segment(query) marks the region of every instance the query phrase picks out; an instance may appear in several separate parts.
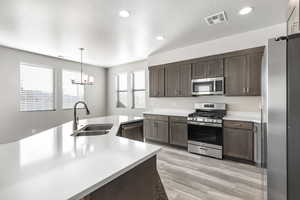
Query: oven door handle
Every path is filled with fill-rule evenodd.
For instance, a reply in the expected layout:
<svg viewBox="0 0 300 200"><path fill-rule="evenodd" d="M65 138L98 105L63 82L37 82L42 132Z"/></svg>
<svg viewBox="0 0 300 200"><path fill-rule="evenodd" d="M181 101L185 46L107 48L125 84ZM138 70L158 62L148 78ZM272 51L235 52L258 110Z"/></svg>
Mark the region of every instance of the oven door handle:
<svg viewBox="0 0 300 200"><path fill-rule="evenodd" d="M202 122L188 121L187 124L196 125L203 126L214 127L218 127L222 128L222 124L218 124L208 123Z"/></svg>

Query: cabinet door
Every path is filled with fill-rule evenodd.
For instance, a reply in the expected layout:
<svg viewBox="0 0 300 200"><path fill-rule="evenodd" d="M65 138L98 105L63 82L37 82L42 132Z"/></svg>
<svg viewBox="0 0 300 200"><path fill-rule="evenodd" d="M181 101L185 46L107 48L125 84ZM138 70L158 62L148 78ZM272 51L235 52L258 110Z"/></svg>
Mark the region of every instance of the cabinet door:
<svg viewBox="0 0 300 200"><path fill-rule="evenodd" d="M156 121L154 122L155 124L155 131L154 131L156 135L156 139L154 140L165 143L169 143L169 138L168 125L168 121Z"/></svg>
<svg viewBox="0 0 300 200"><path fill-rule="evenodd" d="M144 135L146 139L148 139L152 140L156 138L154 132L154 121L149 119L145 119L144 122Z"/></svg>
<svg viewBox="0 0 300 200"><path fill-rule="evenodd" d="M135 123L132 123L124 125L122 125L122 137L124 137L130 139L139 141L143 141L143 123L139 122Z"/></svg>
<svg viewBox="0 0 300 200"><path fill-rule="evenodd" d="M248 96L260 96L261 94L261 70L262 58L262 54L252 54L247 56L248 60L247 71L247 87L246 91Z"/></svg>
<svg viewBox="0 0 300 200"><path fill-rule="evenodd" d="M247 94L247 89L246 91L247 85L247 56L234 56L236 57L232 57L226 58L224 59L225 69L225 95L230 96L246 96Z"/></svg>
<svg viewBox="0 0 300 200"><path fill-rule="evenodd" d="M165 96L165 70L162 66L160 69L159 67L157 74L158 72L158 86L157 91L158 89L158 95L156 96L161 97Z"/></svg>
<svg viewBox="0 0 300 200"><path fill-rule="evenodd" d="M208 62L206 61L201 61L203 62L194 63L192 67L192 79L205 79L207 77L208 67Z"/></svg>
<svg viewBox="0 0 300 200"><path fill-rule="evenodd" d="M206 75L207 74L206 78L211 78L222 77L224 76L223 67L223 60L221 59L215 59L217 60L212 60L208 61L207 66L207 71Z"/></svg>
<svg viewBox="0 0 300 200"><path fill-rule="evenodd" d="M191 64L185 64L180 66L180 87L179 96L186 97L192 96L191 91Z"/></svg>
<svg viewBox="0 0 300 200"><path fill-rule="evenodd" d="M157 70L153 69L149 69L149 96L152 97L158 96L157 95L157 90L156 92L157 85L157 81L156 83L155 77L157 77L158 73L157 75Z"/></svg>
<svg viewBox="0 0 300 200"><path fill-rule="evenodd" d="M187 131L187 123L174 121L171 121L170 124L170 144L185 147L187 147L188 134Z"/></svg>
<svg viewBox="0 0 300 200"><path fill-rule="evenodd" d="M166 74L166 96L169 97L175 97L180 96L180 65L176 64L171 64L167 66L165 70Z"/></svg>
<svg viewBox="0 0 300 200"><path fill-rule="evenodd" d="M224 147L223 151L225 156L228 156L234 158L246 160L251 161L253 161L253 130L239 129L224 128L223 138L224 142Z"/></svg>
<svg viewBox="0 0 300 200"><path fill-rule="evenodd" d="M165 74L164 67L162 66L157 66L159 67L155 67L149 68L149 93L150 97L163 97L165 94Z"/></svg>

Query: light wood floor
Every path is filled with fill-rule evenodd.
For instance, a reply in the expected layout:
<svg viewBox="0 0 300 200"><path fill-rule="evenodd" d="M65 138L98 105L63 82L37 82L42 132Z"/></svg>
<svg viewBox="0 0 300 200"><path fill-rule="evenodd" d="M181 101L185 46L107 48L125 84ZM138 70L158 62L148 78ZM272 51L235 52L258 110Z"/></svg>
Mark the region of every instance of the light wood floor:
<svg viewBox="0 0 300 200"><path fill-rule="evenodd" d="M158 171L168 196L169 200L264 200L266 195L266 179L265 170L254 166L239 163L231 161L219 160L197 155L191 154L183 150L167 147L163 147L163 149L158 156Z"/></svg>

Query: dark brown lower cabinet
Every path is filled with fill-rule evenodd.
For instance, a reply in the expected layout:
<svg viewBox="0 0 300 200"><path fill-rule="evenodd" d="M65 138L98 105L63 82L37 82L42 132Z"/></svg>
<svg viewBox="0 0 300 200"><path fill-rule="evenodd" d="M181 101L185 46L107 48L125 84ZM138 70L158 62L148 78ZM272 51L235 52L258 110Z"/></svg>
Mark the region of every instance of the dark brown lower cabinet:
<svg viewBox="0 0 300 200"><path fill-rule="evenodd" d="M151 115L144 115L144 131L145 139L164 143L168 143L169 141L168 128L169 130L168 118L167 116Z"/></svg>
<svg viewBox="0 0 300 200"><path fill-rule="evenodd" d="M101 187L83 199L84 200L157 200L158 195L156 189L158 186L160 178L157 172L156 163L156 156L155 156L144 162L122 175L112 181ZM164 191L163 187L161 191Z"/></svg>
<svg viewBox="0 0 300 200"><path fill-rule="evenodd" d="M120 131L119 135L126 138L139 141L143 141L144 140L143 129L143 121L139 121L141 122L135 122L121 125L119 132Z"/></svg>
<svg viewBox="0 0 300 200"><path fill-rule="evenodd" d="M156 115L144 115L144 131L145 139L148 140L159 142L172 145L183 147L187 147L188 134L187 131L187 118L185 117L166 116Z"/></svg>
<svg viewBox="0 0 300 200"><path fill-rule="evenodd" d="M170 144L173 145L184 147L187 147L188 136L188 132L187 121L186 117L170 117Z"/></svg>
<svg viewBox="0 0 300 200"><path fill-rule="evenodd" d="M167 143L169 142L168 130L169 124L168 126L168 122L164 121L154 121L154 131L157 135L157 141Z"/></svg>
<svg viewBox="0 0 300 200"><path fill-rule="evenodd" d="M223 153L225 157L229 157L230 158L243 160L247 161L254 162L254 137L253 126L248 126L253 123L246 122L226 121L224 122L223 139Z"/></svg>

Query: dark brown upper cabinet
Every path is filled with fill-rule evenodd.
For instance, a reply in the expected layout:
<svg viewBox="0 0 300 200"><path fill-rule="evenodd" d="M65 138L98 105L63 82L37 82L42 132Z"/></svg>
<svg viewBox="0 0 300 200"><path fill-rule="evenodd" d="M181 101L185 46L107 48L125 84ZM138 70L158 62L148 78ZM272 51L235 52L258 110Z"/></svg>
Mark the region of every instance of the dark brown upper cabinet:
<svg viewBox="0 0 300 200"><path fill-rule="evenodd" d="M154 67L150 67L149 70L149 96L152 97L161 97L165 96L165 67L163 66L156 66Z"/></svg>
<svg viewBox="0 0 300 200"><path fill-rule="evenodd" d="M247 95L250 96L260 96L261 94L261 72L262 58L263 54L261 53L257 53L255 54L251 54L247 56L248 65L247 66L247 75L248 73L247 80Z"/></svg>
<svg viewBox="0 0 300 200"><path fill-rule="evenodd" d="M165 80L166 86L166 96L171 97L179 96L180 94L180 66L176 64L168 64L165 70L166 74Z"/></svg>
<svg viewBox="0 0 300 200"><path fill-rule="evenodd" d="M149 67L149 93L150 97L187 97L191 96L191 79L201 79L221 77L225 77L225 96L261 96L261 70L262 58L264 50L264 46L255 48L243 50L217 55L183 61L157 66Z"/></svg>
<svg viewBox="0 0 300 200"><path fill-rule="evenodd" d="M257 52L257 48L256 51L252 53L250 52L246 54L242 55L235 55L228 57L224 57L225 77L225 96L261 96L261 68L263 52Z"/></svg>
<svg viewBox="0 0 300 200"><path fill-rule="evenodd" d="M222 59L215 58L207 60L206 59L202 60L197 61L199 62L193 63L192 72L192 79L200 79L211 78L222 77L224 76L223 67L223 61Z"/></svg>
<svg viewBox="0 0 300 200"><path fill-rule="evenodd" d="M185 64L177 63L175 64L170 64L166 66L165 71L165 84L166 82L165 89L165 95L168 97L184 97L191 96L191 64Z"/></svg>
<svg viewBox="0 0 300 200"><path fill-rule="evenodd" d="M246 96L246 89L247 85L246 81L247 71L247 56L234 56L236 57L225 58L225 95L230 96Z"/></svg>

